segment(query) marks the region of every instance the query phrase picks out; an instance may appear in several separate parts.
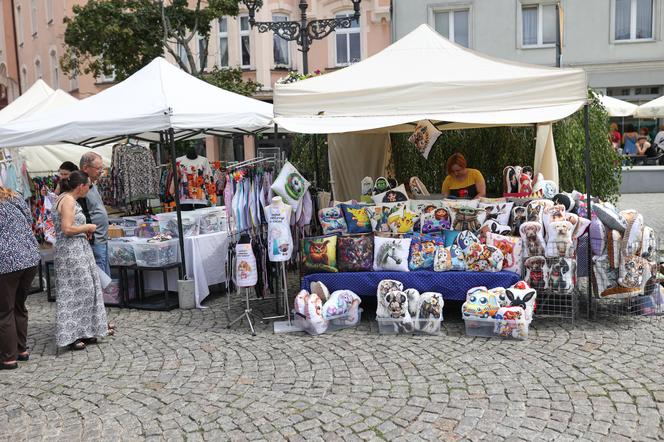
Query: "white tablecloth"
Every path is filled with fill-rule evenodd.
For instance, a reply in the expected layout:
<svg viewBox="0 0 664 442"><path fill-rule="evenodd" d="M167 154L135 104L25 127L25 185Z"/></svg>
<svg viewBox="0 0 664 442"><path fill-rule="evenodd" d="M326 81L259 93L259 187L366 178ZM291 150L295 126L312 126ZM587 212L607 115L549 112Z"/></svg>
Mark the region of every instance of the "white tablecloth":
<svg viewBox="0 0 664 442"><path fill-rule="evenodd" d="M185 238L185 253L187 278L195 280L195 296L197 308L202 308L201 303L209 294L209 286L221 283L226 281L226 263L229 241L228 232L218 232ZM160 272L146 272L144 279L145 289L156 290L163 290L163 278ZM177 269L173 269L168 272L169 290L177 291L177 284L178 274Z"/></svg>

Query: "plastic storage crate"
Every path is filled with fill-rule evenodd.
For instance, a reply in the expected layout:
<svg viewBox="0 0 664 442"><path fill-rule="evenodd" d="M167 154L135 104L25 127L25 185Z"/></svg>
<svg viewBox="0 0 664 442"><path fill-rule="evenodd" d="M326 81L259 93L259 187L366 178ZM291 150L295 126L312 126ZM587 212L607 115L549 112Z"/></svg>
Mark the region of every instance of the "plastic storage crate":
<svg viewBox="0 0 664 442"><path fill-rule="evenodd" d="M113 266L117 265L120 266L128 266L135 265L136 263L134 248L135 239L131 238L122 238L118 239L112 239L108 241L108 256L109 264Z"/></svg>
<svg viewBox="0 0 664 442"><path fill-rule="evenodd" d="M159 229L162 234L166 234L175 238L179 237L179 232L177 222L177 213L173 212L158 215L158 219ZM182 227L184 237L195 236L199 234L199 214L192 212L188 212L182 213L181 211Z"/></svg>
<svg viewBox="0 0 664 442"><path fill-rule="evenodd" d="M525 340L528 336L530 322L524 319L516 320L511 320L488 318L464 318L466 333L467 336L478 337L489 337L487 338L498 337L512 339Z"/></svg>
<svg viewBox="0 0 664 442"><path fill-rule="evenodd" d="M166 241L157 241L139 240L133 243L136 261L136 264L141 267L161 267L178 262L178 240L175 239Z"/></svg>
<svg viewBox="0 0 664 442"><path fill-rule="evenodd" d="M213 233L221 231L224 224L224 220L226 216L225 207L210 207L210 208L197 209L196 213L199 217L199 233L202 234Z"/></svg>
<svg viewBox="0 0 664 442"><path fill-rule="evenodd" d="M443 320L442 316L440 319L426 320L421 320L413 319L409 322L404 323L403 318L376 318L378 325L378 331L380 335L397 334L424 334L435 335L439 334Z"/></svg>

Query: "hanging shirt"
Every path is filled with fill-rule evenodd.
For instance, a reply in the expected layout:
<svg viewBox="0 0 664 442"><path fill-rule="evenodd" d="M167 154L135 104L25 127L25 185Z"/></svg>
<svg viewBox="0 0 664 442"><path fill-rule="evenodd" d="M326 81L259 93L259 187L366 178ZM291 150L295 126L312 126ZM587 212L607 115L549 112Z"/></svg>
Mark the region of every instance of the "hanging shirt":
<svg viewBox="0 0 664 442"><path fill-rule="evenodd" d="M212 171L207 158L202 156L198 156L194 159L189 159L186 155L176 159L179 181L179 195L181 204L198 204L207 205L209 196L208 192L212 179Z"/></svg>
<svg viewBox="0 0 664 442"><path fill-rule="evenodd" d="M292 207L282 202L281 204L271 204L265 208L265 214L268 224L268 253L270 261L275 262L288 261L292 255L293 247L293 242L290 227L290 222Z"/></svg>

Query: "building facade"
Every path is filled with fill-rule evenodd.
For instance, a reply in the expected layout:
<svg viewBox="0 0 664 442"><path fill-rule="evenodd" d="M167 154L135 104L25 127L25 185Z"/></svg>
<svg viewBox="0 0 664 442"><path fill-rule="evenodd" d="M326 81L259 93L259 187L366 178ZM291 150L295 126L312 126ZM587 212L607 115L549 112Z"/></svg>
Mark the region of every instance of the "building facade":
<svg viewBox="0 0 664 442"><path fill-rule="evenodd" d="M0 109L4 108L10 102L17 98L20 94L18 67L16 55L17 49L13 28L12 2L8 0L0 0Z"/></svg>
<svg viewBox="0 0 664 442"><path fill-rule="evenodd" d="M562 10L562 65L566 67L578 67L586 70L590 86L609 95L639 104L664 95L664 0L510 0L393 0L393 40L399 39L423 23L427 23L443 35L460 44L489 55L520 62L554 66L556 61L556 2Z"/></svg>

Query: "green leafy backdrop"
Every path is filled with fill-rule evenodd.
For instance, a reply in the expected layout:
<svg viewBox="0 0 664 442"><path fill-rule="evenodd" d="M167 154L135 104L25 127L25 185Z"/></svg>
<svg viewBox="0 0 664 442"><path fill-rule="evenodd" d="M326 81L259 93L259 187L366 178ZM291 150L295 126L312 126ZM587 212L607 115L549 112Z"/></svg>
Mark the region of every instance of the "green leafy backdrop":
<svg viewBox="0 0 664 442"><path fill-rule="evenodd" d="M406 183L411 176L419 176L431 193L438 193L446 175L445 166L447 158L454 152L462 152L467 159L469 166L481 170L486 180L488 194L497 195L502 194L502 170L507 165L533 165L534 159L536 129L534 125L526 127L505 127L444 131L432 148L428 159L424 159L408 140L409 134L392 134L392 159L397 180ZM602 106L589 93L590 105L590 124L592 193L604 199L615 200L619 194L621 175L621 159L612 148L608 140L608 116ZM583 109L571 116L554 124L554 138L559 166L560 187L565 191L578 190L585 193L585 172L584 159L585 137L583 118ZM297 135L294 142L290 161L311 180L315 167L315 158L313 154L313 135ZM316 136L320 172L319 187L329 189L329 174L325 136Z"/></svg>

